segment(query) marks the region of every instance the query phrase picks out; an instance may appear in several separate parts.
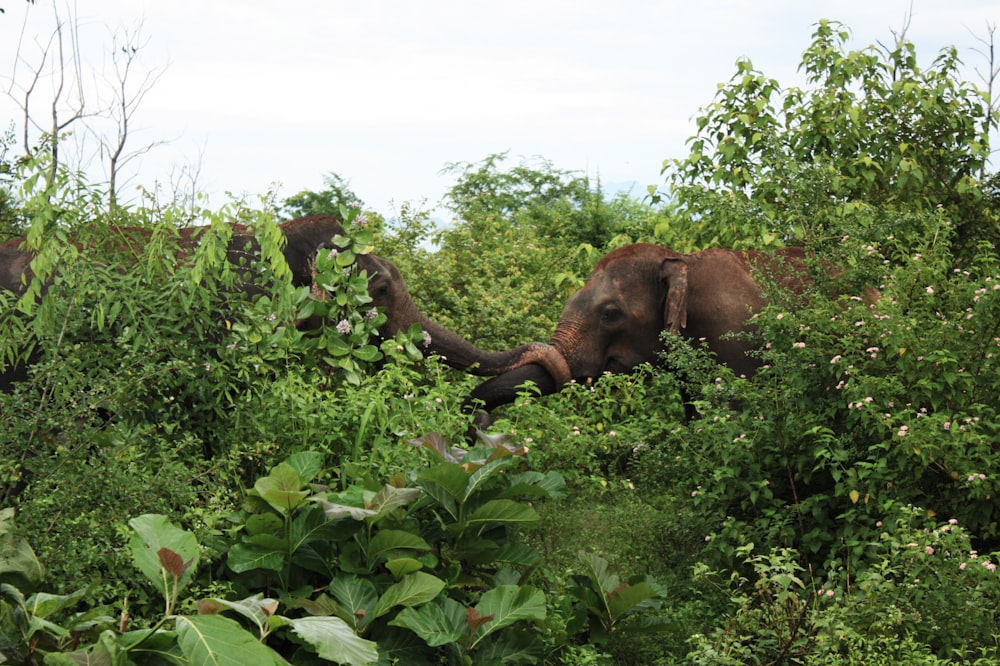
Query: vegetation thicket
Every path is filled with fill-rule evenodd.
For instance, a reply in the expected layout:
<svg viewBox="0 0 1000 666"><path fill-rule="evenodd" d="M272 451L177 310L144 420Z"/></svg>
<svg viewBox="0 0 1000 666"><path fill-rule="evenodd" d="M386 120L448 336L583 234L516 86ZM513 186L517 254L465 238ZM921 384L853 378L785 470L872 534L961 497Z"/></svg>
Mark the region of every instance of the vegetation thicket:
<svg viewBox="0 0 1000 666"><path fill-rule="evenodd" d="M992 61L985 91L961 77L956 49L946 48L925 67L903 33L888 46L850 49L847 28L821 20L801 61L807 86L784 88L745 60L698 116L689 156L664 162L664 184L645 200L604 194L599 184L538 158L509 166L506 152L447 167L456 179L445 200L456 222L440 230L418 206L405 205L393 220L363 209L341 175L329 174L323 191L234 202L216 211L145 200L131 206L60 165L43 149L15 161L11 135L0 141L0 221L4 235L26 234L39 278L22 297L0 291L0 368L33 358L25 380L0 397L0 658L13 663L199 663L614 664L884 664L995 663L1000 657L1000 413L1000 214L988 140L996 125ZM641 240L677 248L807 246L815 288L795 298L760 277L771 303L756 318L762 368L753 379L737 378L696 345L665 336L664 363L537 398L530 387L472 444L462 401L477 381L419 353L419 330L378 341L364 281L344 270L353 253L375 251L396 263L425 314L489 350L549 338L568 294L583 284L592 264L612 248ZM338 213L349 231L341 251L317 262L324 301L290 285L280 258L277 220L312 213ZM262 243L252 274L265 295L249 297L225 257L229 221L252 225ZM179 253L175 229L196 224L207 227L197 250ZM292 323L314 313L325 319L319 331L299 331ZM689 396L700 416L686 423L681 395ZM880 291L874 305L861 298L866 287ZM142 243L122 226L144 228Z"/></svg>

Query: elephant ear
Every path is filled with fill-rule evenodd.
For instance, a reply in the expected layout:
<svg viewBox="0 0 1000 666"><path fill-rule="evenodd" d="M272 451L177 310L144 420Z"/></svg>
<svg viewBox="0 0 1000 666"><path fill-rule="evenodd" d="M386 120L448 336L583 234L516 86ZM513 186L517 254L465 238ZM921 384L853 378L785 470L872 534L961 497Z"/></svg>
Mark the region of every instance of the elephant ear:
<svg viewBox="0 0 1000 666"><path fill-rule="evenodd" d="M660 265L660 279L667 289L667 294L664 309L664 329L676 335L687 325L688 268L682 257L667 257Z"/></svg>

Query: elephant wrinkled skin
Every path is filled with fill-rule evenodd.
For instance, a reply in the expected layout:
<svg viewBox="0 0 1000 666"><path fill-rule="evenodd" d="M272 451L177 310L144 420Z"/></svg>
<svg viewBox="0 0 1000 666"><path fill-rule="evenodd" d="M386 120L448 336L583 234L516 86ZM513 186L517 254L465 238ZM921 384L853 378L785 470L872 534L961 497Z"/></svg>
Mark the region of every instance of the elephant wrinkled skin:
<svg viewBox="0 0 1000 666"><path fill-rule="evenodd" d="M621 247L605 256L595 267L586 284L567 301L551 343L565 358L573 380L591 381L606 373L621 373L647 362L655 363L662 348L660 335L665 330L693 340L703 339L719 361L740 375L751 376L761 362L746 353L753 347L745 337L725 335L752 329L750 318L766 304L762 290L752 276L755 269L767 273L781 285L799 293L808 282L802 248L788 248L772 251L741 251L714 249L685 254L652 244L638 244ZM528 381L534 382L543 394L557 392L565 382L537 365L526 365L483 383L472 392L469 401L480 402L487 411L514 400L518 387Z"/></svg>

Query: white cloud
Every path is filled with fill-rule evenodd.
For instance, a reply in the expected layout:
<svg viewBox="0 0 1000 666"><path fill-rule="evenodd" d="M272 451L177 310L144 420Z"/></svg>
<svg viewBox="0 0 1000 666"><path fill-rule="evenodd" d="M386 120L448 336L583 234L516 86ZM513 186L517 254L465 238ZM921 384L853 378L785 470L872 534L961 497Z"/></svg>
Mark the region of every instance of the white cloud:
<svg viewBox="0 0 1000 666"><path fill-rule="evenodd" d="M853 30L855 48L890 39L901 27L911 0L816 2L715 0L701 3L646 0L525 1L437 0L433 3L381 0L351 3L315 0L281 3L254 0L241 3L139 0L90 0L79 5L82 40L103 45L110 29L142 20L147 39L142 61L151 68L169 66L140 107L136 121L142 141L171 140L141 160L140 182L164 181L171 168L204 154L203 181L218 204L223 191L258 193L280 180L283 194L321 186L324 173L339 172L370 205L388 214L388 201L437 200L452 182L438 173L447 162L479 161L489 154L510 149L512 155L542 155L560 169L583 170L608 182L638 180L642 185L658 182L663 159L682 156L698 108L711 102L719 83L732 76L736 59L748 56L760 70L786 84L798 84L797 64L818 18L840 19ZM995 2L915 0L909 35L927 63L942 46L956 44L970 64L987 22L1000 23L1000 9ZM49 36L52 7L41 0L35 5L8 2L0 19L0 62L11 62L23 14L29 12L28 35ZM0 120L17 117L8 100L1 100ZM85 51L92 59L104 46Z"/></svg>

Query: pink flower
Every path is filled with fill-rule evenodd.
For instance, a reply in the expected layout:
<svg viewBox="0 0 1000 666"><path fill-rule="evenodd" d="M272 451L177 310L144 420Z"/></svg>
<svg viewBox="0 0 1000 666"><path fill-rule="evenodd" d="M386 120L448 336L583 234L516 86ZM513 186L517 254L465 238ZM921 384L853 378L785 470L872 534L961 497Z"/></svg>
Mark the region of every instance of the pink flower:
<svg viewBox="0 0 1000 666"><path fill-rule="evenodd" d="M804 348L806 347L806 343L804 342L796 342L791 345L795 348Z"/></svg>
<svg viewBox="0 0 1000 666"><path fill-rule="evenodd" d="M933 288L932 286L928 286L927 288L926 286L926 293L930 295L934 294L935 293Z"/></svg>

